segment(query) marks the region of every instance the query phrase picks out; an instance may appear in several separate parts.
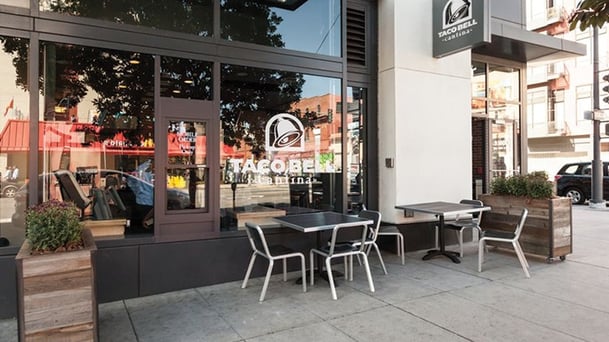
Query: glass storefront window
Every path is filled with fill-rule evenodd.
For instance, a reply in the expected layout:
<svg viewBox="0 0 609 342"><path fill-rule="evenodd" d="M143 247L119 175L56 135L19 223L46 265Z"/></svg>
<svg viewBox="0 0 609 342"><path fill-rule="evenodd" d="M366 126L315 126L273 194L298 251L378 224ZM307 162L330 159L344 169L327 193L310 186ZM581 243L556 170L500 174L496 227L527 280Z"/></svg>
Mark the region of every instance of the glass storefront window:
<svg viewBox="0 0 609 342"><path fill-rule="evenodd" d="M192 34L199 36L211 36L213 27L213 0L167 1L145 1L137 2L124 0L100 1L56 0L39 0L40 11L54 12L109 21L113 22L147 27Z"/></svg>
<svg viewBox="0 0 609 342"><path fill-rule="evenodd" d="M472 62L472 115L476 120L485 119L484 130L474 131L474 141L481 141L491 149L487 151L474 148L474 158L485 161L479 163L474 170L474 179L487 179L491 181L496 177L510 176L520 172L519 145L521 102L520 104L520 69L513 67L477 62ZM485 169L484 176L482 171L477 171L483 164Z"/></svg>
<svg viewBox="0 0 609 342"><path fill-rule="evenodd" d="M39 128L39 187L42 200L54 198L75 202L81 207L85 220L121 220L127 225L125 234L153 231L154 179L154 58L150 55L133 52L47 42L41 42L41 78L42 82L41 113Z"/></svg>
<svg viewBox="0 0 609 342"><path fill-rule="evenodd" d="M315 76L298 73L223 64L221 68L221 119L222 123L220 152L221 158L221 178L224 184L220 184L221 230L231 230L241 228L246 220L263 224L272 223L271 217L318 210L341 210L342 197L341 98L341 83L339 79Z"/></svg>
<svg viewBox="0 0 609 342"><path fill-rule="evenodd" d="M168 129L168 156L167 181L167 202L166 209L169 211L187 209L198 209L205 208L208 201L205 189L207 164L206 148L206 124L203 122L183 121L170 121Z"/></svg>
<svg viewBox="0 0 609 342"><path fill-rule="evenodd" d="M472 62L472 102L471 106L473 115L485 115L486 111L486 97L487 92L486 71L486 64L478 62Z"/></svg>
<svg viewBox="0 0 609 342"><path fill-rule="evenodd" d="M488 84L489 96L491 100L491 105L495 106L499 106L507 102L518 102L520 99L519 88L519 71L513 68L494 65L489 65Z"/></svg>
<svg viewBox="0 0 609 342"><path fill-rule="evenodd" d="M363 208L366 188L364 182L366 178L364 160L364 148L365 138L363 135L366 130L364 126L366 117L367 92L365 88L351 87L347 87L347 94L347 166L348 164L347 176L349 187L347 193L348 199L347 208L349 213L357 213Z"/></svg>
<svg viewBox="0 0 609 342"><path fill-rule="evenodd" d="M28 201L28 192L26 186L28 176L27 172L30 134L29 124L30 116L27 78L29 41L27 39L4 36L0 36L0 112L0 174L0 248L6 245L15 246L20 246L24 240L25 234L24 216Z"/></svg>
<svg viewBox="0 0 609 342"><path fill-rule="evenodd" d="M206 100L213 100L212 91L212 63L193 60L162 56L161 61L161 97L167 97Z"/></svg>
<svg viewBox="0 0 609 342"><path fill-rule="evenodd" d="M267 46L284 48L301 51L332 56L341 56L341 0L254 0L250 1L234 0L222 0L220 21L221 31L221 37L228 40L252 43Z"/></svg>

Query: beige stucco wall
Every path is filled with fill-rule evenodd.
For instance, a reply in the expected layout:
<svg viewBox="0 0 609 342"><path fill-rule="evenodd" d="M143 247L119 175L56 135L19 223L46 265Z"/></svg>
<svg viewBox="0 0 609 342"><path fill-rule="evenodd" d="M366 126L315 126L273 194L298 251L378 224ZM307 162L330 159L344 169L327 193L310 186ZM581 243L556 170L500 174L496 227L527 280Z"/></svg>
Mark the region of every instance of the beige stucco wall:
<svg viewBox="0 0 609 342"><path fill-rule="evenodd" d="M384 222L399 223L428 218L417 214L414 219L404 218L403 212L395 209L395 205L439 200L454 201L471 197L472 180L471 169L471 55L469 50L440 59L432 58L432 0L379 0L379 27L379 128L380 208ZM385 166L385 158L393 158L395 167L390 169Z"/></svg>

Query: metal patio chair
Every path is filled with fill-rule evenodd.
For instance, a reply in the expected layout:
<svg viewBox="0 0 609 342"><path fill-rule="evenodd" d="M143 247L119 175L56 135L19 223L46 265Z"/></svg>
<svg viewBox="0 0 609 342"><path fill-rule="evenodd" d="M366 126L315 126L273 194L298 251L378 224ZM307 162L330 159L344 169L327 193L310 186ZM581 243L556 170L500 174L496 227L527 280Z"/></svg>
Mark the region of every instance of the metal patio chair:
<svg viewBox="0 0 609 342"><path fill-rule="evenodd" d="M295 251L283 245L274 245L268 246L262 228L258 225L247 222L245 224L247 234L253 251L247 271L241 287L246 288L257 254L270 261L267 270L262 290L259 300L261 302L264 300L273 268L275 260L283 260L283 280L287 282L287 273L286 271L288 258L297 257L301 258L301 267L303 292L306 292L306 267L304 254Z"/></svg>
<svg viewBox="0 0 609 342"><path fill-rule="evenodd" d="M457 215L454 220L446 221L444 227L455 231L458 240L460 251L460 257L463 257L463 232L465 229L478 230L478 237L480 237L481 229L479 225L481 221L482 215L482 210L473 214L461 215ZM460 201L461 204L468 204L472 205L483 206L483 202L479 200L471 200L465 199Z"/></svg>
<svg viewBox="0 0 609 342"><path fill-rule="evenodd" d="M378 230L377 236L396 236L396 245L397 255L401 257L401 262L403 266L405 263L405 259L404 236L397 227L393 225L383 226L379 225ZM365 204L362 204L362 210L367 210ZM380 217L379 220L380 223Z"/></svg>
<svg viewBox="0 0 609 342"><path fill-rule="evenodd" d="M314 259L314 255L317 254L325 258L326 269L333 299L337 301L337 297L334 280L332 273L331 262L333 258L343 258L347 257L350 259L354 256L360 256L362 257L371 293L375 291L367 256L365 252L368 227L365 223L355 226L352 224L338 224L334 226L330 242L327 246L323 246L318 249L311 249L309 254L310 256L310 264L313 265ZM345 243L338 242L337 238L339 234L346 230L352 230L354 229L361 229L362 232L357 245L354 245L355 240ZM314 270L312 266L310 277L312 286L314 283ZM347 271L347 267L345 264L345 271ZM347 273L344 277L347 278Z"/></svg>
<svg viewBox="0 0 609 342"><path fill-rule="evenodd" d="M478 272L482 272L482 264L484 261L484 256L486 244L486 241L508 242L511 243L519 260L525 274L527 278L530 278L529 265L526 259L523 251L518 241L528 214L528 210L524 207L523 209L518 222L513 232L490 230L483 230L478 246Z"/></svg>
<svg viewBox="0 0 609 342"><path fill-rule="evenodd" d="M367 255L369 255L371 249L374 248L378 256L381 266L385 275L387 271L379 248L376 242L378 236L381 220L381 213L377 211L369 210L364 209L358 213L358 217L375 221L373 224L369 226L368 235L365 242L364 241L365 247L364 249ZM351 281L353 279L352 260L352 255L349 259L350 267L349 273ZM357 240L350 241L354 247L358 247L361 241Z"/></svg>

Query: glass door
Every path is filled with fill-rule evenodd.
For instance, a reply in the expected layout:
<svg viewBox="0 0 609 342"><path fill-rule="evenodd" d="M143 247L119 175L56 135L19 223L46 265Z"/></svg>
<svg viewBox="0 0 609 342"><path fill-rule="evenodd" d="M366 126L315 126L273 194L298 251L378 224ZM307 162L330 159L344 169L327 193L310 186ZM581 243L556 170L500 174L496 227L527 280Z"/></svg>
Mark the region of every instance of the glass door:
<svg viewBox="0 0 609 342"><path fill-rule="evenodd" d="M364 154L366 150L365 145L365 140L366 98L367 92L365 88L355 87L350 86L347 90L347 171L348 190L347 193L347 212L352 213L357 213L362 209L365 204L366 192L365 184L366 174L366 166Z"/></svg>
<svg viewBox="0 0 609 342"><path fill-rule="evenodd" d="M216 206L213 200L212 182L210 171L218 154L212 146L218 146L216 130L211 128L217 124L217 119L213 120L211 115L213 108L211 101L205 101L169 98L164 98L161 103L161 134L167 135L158 140L162 142L156 169L156 196L159 200L155 206L158 230L157 237L176 239L208 236L217 231L218 223L214 215Z"/></svg>

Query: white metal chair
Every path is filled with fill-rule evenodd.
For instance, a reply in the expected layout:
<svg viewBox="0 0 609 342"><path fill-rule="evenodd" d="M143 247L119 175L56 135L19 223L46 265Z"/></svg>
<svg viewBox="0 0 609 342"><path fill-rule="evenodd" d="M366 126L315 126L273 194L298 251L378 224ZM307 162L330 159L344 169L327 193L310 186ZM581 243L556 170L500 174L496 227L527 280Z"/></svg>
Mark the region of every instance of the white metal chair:
<svg viewBox="0 0 609 342"><path fill-rule="evenodd" d="M398 256L401 256L401 261L404 266L405 262L404 236L403 235L396 226L391 225L387 226L381 226L379 225L378 230L377 236L396 236L396 242L397 246L396 247ZM362 205L363 210L367 210L365 205ZM380 224L380 217L379 219L379 224ZM384 263L383 266L384 269Z"/></svg>
<svg viewBox="0 0 609 342"><path fill-rule="evenodd" d="M482 210L473 214L461 215L457 215L454 220L446 221L444 227L455 231L458 240L460 251L460 257L463 257L463 232L465 229L478 230L478 236L480 236L481 229L479 225L481 221L482 217ZM471 200L465 199L460 201L461 204L467 204L474 205L483 206L483 202L479 200Z"/></svg>
<svg viewBox="0 0 609 342"><path fill-rule="evenodd" d="M391 225L389 226L380 226L379 229L378 236L396 236L397 252L398 256L401 256L401 262L403 266L405 263L405 258L404 237L403 235L396 226Z"/></svg>
<svg viewBox="0 0 609 342"><path fill-rule="evenodd" d="M348 257L349 259L353 256L361 256L363 260L364 265L371 293L375 291L370 270L367 256L364 250L366 246L366 240L368 228L365 224L354 226L351 224L338 224L333 228L330 242L327 246L323 246L318 249L310 249L310 264L313 265L314 261L314 255L317 254L325 258L326 269L333 299L337 301L337 296L332 272L331 263L332 259L337 258L343 258ZM339 232L353 229L361 229L361 238L359 238L359 243L356 248L353 243L337 243ZM312 266L310 273L311 285L314 285L314 270ZM347 267L345 264L345 271L347 271Z"/></svg>
<svg viewBox="0 0 609 342"><path fill-rule="evenodd" d="M369 226L368 235L364 243L365 245L364 250L368 256L371 248L374 248L377 254L384 273L384 274L388 274L379 248L376 242L379 231L381 220L381 213L377 211L369 210L365 209L359 212L358 217L371 220L375 222ZM352 257L349 258L350 266L350 280L352 280L353 273L352 266ZM358 247L361 241L357 240L358 241L350 241L354 247Z"/></svg>
<svg viewBox="0 0 609 342"><path fill-rule="evenodd" d="M530 278L529 266L518 240L522 231L526 219L529 211L524 207L523 209L518 222L513 232L490 230L483 230L478 246L478 272L482 272L482 264L484 261L484 257L486 241L508 242L511 243L519 260L525 274L527 278Z"/></svg>
<svg viewBox="0 0 609 342"><path fill-rule="evenodd" d="M247 222L245 224L248 237L253 250L252 256L241 287L245 289L257 255L259 255L269 260L269 263L259 301L263 301L265 297L275 260L283 260L283 280L287 282L287 274L286 269L287 263L287 259L293 257L300 257L301 261L301 265L303 292L306 292L306 267L304 254L295 251L283 245L274 245L268 246L263 232L260 226Z"/></svg>

